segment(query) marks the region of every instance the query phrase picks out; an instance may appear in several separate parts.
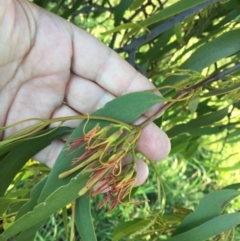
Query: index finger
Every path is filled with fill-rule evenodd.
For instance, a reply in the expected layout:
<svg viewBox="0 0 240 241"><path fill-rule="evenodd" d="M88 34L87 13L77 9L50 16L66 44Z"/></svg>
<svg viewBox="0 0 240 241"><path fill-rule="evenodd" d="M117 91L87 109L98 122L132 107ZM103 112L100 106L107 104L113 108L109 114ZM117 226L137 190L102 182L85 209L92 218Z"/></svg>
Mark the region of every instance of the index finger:
<svg viewBox="0 0 240 241"><path fill-rule="evenodd" d="M93 81L114 95L119 96L130 92L139 91L150 89L154 88L153 84L145 77L139 73L129 64L124 60L116 53L112 50L106 46L94 37L82 30L74 26L73 27L73 58L72 71L77 75Z"/></svg>

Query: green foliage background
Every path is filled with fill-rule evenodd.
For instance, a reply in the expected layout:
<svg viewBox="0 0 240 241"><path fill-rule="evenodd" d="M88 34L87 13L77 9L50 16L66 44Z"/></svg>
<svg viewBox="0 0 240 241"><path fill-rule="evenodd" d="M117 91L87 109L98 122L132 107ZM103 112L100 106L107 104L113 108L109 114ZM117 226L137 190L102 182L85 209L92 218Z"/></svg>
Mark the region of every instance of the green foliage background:
<svg viewBox="0 0 240 241"><path fill-rule="evenodd" d="M219 1L195 0L190 1L158 0L124 0L120 1L110 0L95 1L91 0L55 0L36 0L32 2L61 16L76 25L92 34L117 52L140 72L149 78L154 85L159 88L164 97L171 99L183 89L198 83L211 75L215 75L240 64L240 0ZM239 182L240 168L240 117L240 72L237 68L233 73L223 76L218 80L205 85L195 90L190 98L178 102L165 112L163 116L154 122L169 135L172 145L170 156L163 162L155 164L160 176L160 182L165 191L165 195L159 191L159 178L151 168L149 180L145 184L137 189L133 199L150 201L143 204L137 205L120 206L112 213L106 215L107 209L96 210L97 204L102 197L98 197L93 200L92 213L98 240L113 240L112 233L117 226L130 219L151 217L152 213L164 210L169 219L159 219L157 231L151 233L151 227L133 234L132 240L161 240L166 240L186 215L195 209L202 197L206 194L231 184ZM42 229L38 231L35 240L67 240L68 231L71 209L65 209L49 219ZM50 170L40 164L30 162L16 177L12 185L16 191L21 192L22 196ZM218 235L209 240L240 240L239 227L232 236L232 230L221 235ZM227 209L228 213L239 210L240 204L239 199L235 199ZM11 211L17 210L18 202L10 206ZM125 239L120 240L130 240L130 235Z"/></svg>

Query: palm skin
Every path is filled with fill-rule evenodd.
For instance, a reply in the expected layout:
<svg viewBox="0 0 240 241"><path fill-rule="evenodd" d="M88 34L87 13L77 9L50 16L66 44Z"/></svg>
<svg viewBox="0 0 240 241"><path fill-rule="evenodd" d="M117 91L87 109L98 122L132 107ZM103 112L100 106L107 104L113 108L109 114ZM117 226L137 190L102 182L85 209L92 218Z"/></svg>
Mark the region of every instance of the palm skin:
<svg viewBox="0 0 240 241"><path fill-rule="evenodd" d="M25 0L0 0L0 77L0 127L14 122L34 117L51 118L76 115L86 113L90 113L102 107L107 102L118 96L135 91L152 89L153 85L113 51L89 34L57 16L44 10ZM144 129L137 148L151 160L160 160L166 157L170 149L170 143L165 133L152 123ZM64 144L62 140L57 140L34 157L51 167ZM141 184L147 179L148 169L144 162L138 160L138 177L137 185ZM159 106L155 106L150 110L138 122L153 114ZM3 139L11 133L7 130L0 138ZM78 122L69 122L70 126L78 126ZM64 100L68 105L63 104Z"/></svg>

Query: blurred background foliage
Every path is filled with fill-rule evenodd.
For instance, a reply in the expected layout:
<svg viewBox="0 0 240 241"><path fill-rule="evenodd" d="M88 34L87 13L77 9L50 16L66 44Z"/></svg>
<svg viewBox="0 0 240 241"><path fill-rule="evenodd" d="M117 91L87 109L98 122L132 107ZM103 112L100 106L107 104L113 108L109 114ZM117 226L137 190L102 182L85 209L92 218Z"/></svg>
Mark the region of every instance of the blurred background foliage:
<svg viewBox="0 0 240 241"><path fill-rule="evenodd" d="M34 3L62 17L92 34L118 53L159 88L164 97L171 99L182 90L202 81L208 76L217 74L240 64L240 0L219 1L187 0L99 0L33 0ZM158 221L159 226L152 235L149 228L138 232L132 236L132 240L159 240L154 238L155 233L162 234L162 240L166 239L181 221L185 215L194 210L204 194L231 184L239 182L240 170L240 72L239 67L233 73L224 75L218 80L199 86L189 98L178 102L165 112L163 116L154 122L169 135L172 145L171 153L165 161L156 163L156 167L159 173L161 185L165 192L158 192L159 184L159 179L154 171L150 167L150 176L146 183L136 190L134 200L150 200L139 205L120 206L111 213L106 214L107 209L95 210L101 196L93 199L92 212L98 240L112 240L112 232L120 224L131 219L138 218L151 217L152 213L164 210L166 215L172 215L170 219L172 223L167 228ZM19 192L18 197L28 198L30 189L50 170L44 166L31 160L17 176L8 194ZM66 209L51 217L41 230L37 233L36 240L67 240L66 236L71 217L71 209ZM219 235L210 240L240 240L240 230L236 227L234 236ZM233 212L240 209L240 200L237 199L228 206L228 211ZM22 202L18 202L9 207L13 213ZM130 237L121 240L131 240Z"/></svg>

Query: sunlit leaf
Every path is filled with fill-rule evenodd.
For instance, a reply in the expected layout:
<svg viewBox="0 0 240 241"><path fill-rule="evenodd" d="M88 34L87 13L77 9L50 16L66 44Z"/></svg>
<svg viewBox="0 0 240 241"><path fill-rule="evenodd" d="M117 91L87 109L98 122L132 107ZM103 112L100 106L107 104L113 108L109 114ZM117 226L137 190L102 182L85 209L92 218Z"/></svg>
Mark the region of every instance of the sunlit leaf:
<svg viewBox="0 0 240 241"><path fill-rule="evenodd" d="M93 222L91 215L91 211L90 208L91 208L89 196L89 192L84 195L78 198L76 203L75 210L75 222L80 235L82 239L82 241L97 241L94 229Z"/></svg>
<svg viewBox="0 0 240 241"><path fill-rule="evenodd" d="M130 7L129 8L130 10L134 10L141 6L145 0L134 0Z"/></svg>
<svg viewBox="0 0 240 241"><path fill-rule="evenodd" d="M124 13L129 7L132 4L133 0L129 0L127 1L120 1L120 2L115 8L114 18L115 22L115 26L119 25L123 17Z"/></svg>
<svg viewBox="0 0 240 241"><path fill-rule="evenodd" d="M147 29L145 28L139 24L133 23L125 23L127 24L123 24L112 29L104 32L100 34L105 35L107 35L117 32L121 30L128 29L136 29L138 31L142 29L146 29L145 30Z"/></svg>
<svg viewBox="0 0 240 241"><path fill-rule="evenodd" d="M200 202L196 210L192 213L188 215L178 227L174 233L174 236L184 233L195 228L220 215L224 209L225 205L229 203L232 199L240 195L240 192L239 192L235 190L227 189L223 189L221 190L215 191L204 196L204 197ZM224 232L220 229L215 229L221 231L220 232ZM219 232L219 231L215 231L215 232ZM207 237L210 238L211 236ZM200 239L203 240L205 239Z"/></svg>
<svg viewBox="0 0 240 241"><path fill-rule="evenodd" d="M178 134L187 132L190 130L214 123L223 119L228 113L228 107L227 107L225 108L224 108L206 115L198 117L198 118L192 120L185 124L180 124L176 125L169 130L167 132L168 136L171 137L178 135Z"/></svg>
<svg viewBox="0 0 240 241"><path fill-rule="evenodd" d="M30 140L26 140L22 142L8 153L0 162L0 196L3 196L8 187L11 183L15 176L29 159L33 157L34 155L47 146L55 139L59 139L59 138L72 132L72 129L68 127L60 127L52 131L48 130L45 130L38 133L42 136ZM47 134L43 136L42 134Z"/></svg>
<svg viewBox="0 0 240 241"><path fill-rule="evenodd" d="M113 236L113 241L117 241L125 237L129 237L132 234L144 228L150 224L151 222L151 220L146 219L136 218L136 219L129 221L123 223L118 226L114 229Z"/></svg>

